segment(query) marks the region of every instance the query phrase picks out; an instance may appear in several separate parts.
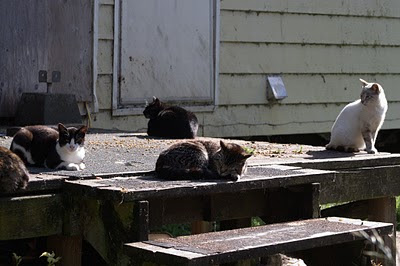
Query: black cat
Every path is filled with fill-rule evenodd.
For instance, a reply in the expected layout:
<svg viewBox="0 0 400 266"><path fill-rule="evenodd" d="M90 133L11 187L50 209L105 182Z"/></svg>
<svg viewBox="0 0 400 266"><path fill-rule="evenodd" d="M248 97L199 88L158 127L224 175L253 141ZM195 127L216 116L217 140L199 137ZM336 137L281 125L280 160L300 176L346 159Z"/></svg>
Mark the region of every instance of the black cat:
<svg viewBox="0 0 400 266"><path fill-rule="evenodd" d="M145 117L149 119L147 133L149 136L169 138L176 139L192 139L196 137L198 129L198 122L197 118L195 114L182 108L178 106L169 106L161 101L157 98L153 96L153 101L145 107L145 109L143 113Z"/></svg>

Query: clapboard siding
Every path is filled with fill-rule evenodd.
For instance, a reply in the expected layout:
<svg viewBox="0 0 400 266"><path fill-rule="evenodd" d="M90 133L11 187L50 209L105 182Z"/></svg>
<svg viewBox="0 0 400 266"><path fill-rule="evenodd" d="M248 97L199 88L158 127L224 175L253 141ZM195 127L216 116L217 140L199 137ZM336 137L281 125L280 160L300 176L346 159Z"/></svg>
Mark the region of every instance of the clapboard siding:
<svg viewBox="0 0 400 266"><path fill-rule="evenodd" d="M387 47L383 49L376 47L368 47L313 45L281 44L247 43L221 43L220 50L220 73L327 73L400 73L400 48L392 47Z"/></svg>
<svg viewBox="0 0 400 266"><path fill-rule="evenodd" d="M358 98L360 93L360 78L381 83L385 89L389 104L389 108L383 129L399 128L400 118L400 63L400 0L331 0L327 1L303 0L221 0L220 22L219 75L217 98L218 105L213 112L196 112L201 125L199 132L199 136L228 137L312 133L324 133L329 131L337 115L346 104ZM147 121L141 114L128 116L113 116L111 99L113 74L114 0L99 0L99 31L97 95L99 102L99 113L95 114L93 127L114 128L124 130L146 132ZM266 98L266 77L271 74L281 74L289 96L278 103L269 103Z"/></svg>
<svg viewBox="0 0 400 266"><path fill-rule="evenodd" d="M243 136L283 135L290 134L315 133L322 133L329 132L336 117L345 104L309 104L279 105L272 106L260 105L251 105L229 106L218 108L213 114L205 114L202 125L204 136L222 136L226 137ZM389 107L386 119L383 125L383 129L398 128L400 120L398 114L400 111L400 102L392 102Z"/></svg>
<svg viewBox="0 0 400 266"><path fill-rule="evenodd" d="M399 46L400 42L400 19L367 17L342 17L323 15L297 14L283 13L228 11L221 10L221 41L226 42L296 43L309 44L342 44L365 45L392 45Z"/></svg>
<svg viewBox="0 0 400 266"><path fill-rule="evenodd" d="M265 0L221 0L221 10L231 10L254 11L282 12L293 13L321 14L338 15L368 16L385 17L400 17L400 1L396 0L331 0L327 1L315 0L281 0L277 1Z"/></svg>
<svg viewBox="0 0 400 266"><path fill-rule="evenodd" d="M356 74L352 75L346 74L342 75L334 74L325 74L321 75L317 74L282 74L287 93L290 96L281 101L282 104L287 104L306 103L310 104L319 103L347 103L358 99L361 91L361 84L358 78L362 78L369 81L378 81L385 89L387 98L391 101L400 101L400 91L398 89L400 82L400 75L360 75ZM268 104L266 93L267 82L265 74L240 75L222 74L219 77L219 86L220 90L219 101L219 105L267 104Z"/></svg>

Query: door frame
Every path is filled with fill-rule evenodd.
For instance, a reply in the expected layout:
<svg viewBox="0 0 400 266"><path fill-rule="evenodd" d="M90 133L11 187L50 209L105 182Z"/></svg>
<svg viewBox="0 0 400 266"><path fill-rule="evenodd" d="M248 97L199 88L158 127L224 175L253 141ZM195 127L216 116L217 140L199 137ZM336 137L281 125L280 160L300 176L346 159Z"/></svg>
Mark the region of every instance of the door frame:
<svg viewBox="0 0 400 266"><path fill-rule="evenodd" d="M142 115L144 107L125 107L119 103L120 95L120 86L119 82L120 70L121 44L120 40L121 36L121 0L115 0L114 9L114 27L113 60L112 98L112 116ZM214 92L212 103L207 105L201 105L185 106L186 109L195 112L212 112L218 104L218 91L219 59L220 37L220 0L211 0L213 8L212 12L214 19L214 30L212 38L213 44L213 65L214 69L212 78L213 82Z"/></svg>

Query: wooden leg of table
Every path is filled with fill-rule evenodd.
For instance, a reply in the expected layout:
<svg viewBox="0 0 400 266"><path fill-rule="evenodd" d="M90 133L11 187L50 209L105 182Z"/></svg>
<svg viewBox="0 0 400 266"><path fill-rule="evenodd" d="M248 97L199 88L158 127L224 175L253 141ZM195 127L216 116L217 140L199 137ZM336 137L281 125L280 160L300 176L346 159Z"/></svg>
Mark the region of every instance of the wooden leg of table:
<svg viewBox="0 0 400 266"><path fill-rule="evenodd" d="M137 201L134 206L133 215L133 222L132 226L134 234L132 239L129 240L133 241L146 241L148 240L149 230L149 202L147 201Z"/></svg>
<svg viewBox="0 0 400 266"><path fill-rule="evenodd" d="M251 218L241 218L243 219L238 219L222 221L220 223L220 230L230 230L240 228L251 227Z"/></svg>
<svg viewBox="0 0 400 266"><path fill-rule="evenodd" d="M394 227L393 234L384 237L385 245L391 249L394 260L396 262L396 228L397 224L396 217L396 201L395 197L384 197L386 198L381 198L369 200L369 214L370 212L369 220L378 221L392 223ZM383 265L393 265L387 262Z"/></svg>
<svg viewBox="0 0 400 266"><path fill-rule="evenodd" d="M82 258L82 236L61 236L57 235L48 237L47 242L47 248L49 253L54 252L56 257L61 257L60 262L56 265L67 266L80 266Z"/></svg>
<svg viewBox="0 0 400 266"><path fill-rule="evenodd" d="M191 233L194 234L199 234L209 232L211 232L213 228L212 223L213 222L201 221L194 221L196 222L192 222L191 227Z"/></svg>
<svg viewBox="0 0 400 266"><path fill-rule="evenodd" d="M392 252L392 256L396 257L396 224L397 226L396 217L396 202L395 197L384 197L382 198L372 199L353 202L346 204L326 209L322 213L322 217L335 216L339 216L351 218L366 219L371 221L386 222L394 224L394 229L393 234L385 237L384 238L385 245L389 247ZM387 262L383 265L390 265L390 262Z"/></svg>

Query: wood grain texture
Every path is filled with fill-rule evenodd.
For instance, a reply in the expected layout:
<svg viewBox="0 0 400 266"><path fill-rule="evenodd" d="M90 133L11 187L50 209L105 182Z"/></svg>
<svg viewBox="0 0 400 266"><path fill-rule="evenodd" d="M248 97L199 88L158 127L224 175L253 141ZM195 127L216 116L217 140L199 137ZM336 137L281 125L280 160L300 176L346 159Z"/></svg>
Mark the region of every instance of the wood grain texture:
<svg viewBox="0 0 400 266"><path fill-rule="evenodd" d="M1 39L0 44L0 92L1 96L0 117L13 117L22 92L46 92L47 86L38 82L38 70L47 70L50 81L52 71L61 71L61 82L53 85L50 91L56 93L74 93L78 101L92 101L92 83L93 31L92 27L93 21L93 1L83 1L75 0L66 2L61 0L40 1L36 0L28 1L19 0L10 2L4 0L0 4L0 21L3 26L0 30Z"/></svg>
<svg viewBox="0 0 400 266"><path fill-rule="evenodd" d="M44 195L32 196L25 196L9 198L0 198L0 240L6 240L27 238L53 235L62 233L62 224L63 220L62 213L63 212L61 194L42 194Z"/></svg>
<svg viewBox="0 0 400 266"><path fill-rule="evenodd" d="M270 255L283 252L283 253L300 250L356 241L363 239L356 233L362 231L370 234L375 229L381 236L392 232L393 228L392 224L387 223L369 222L363 222L358 220L339 218L323 218L278 224L274 224L256 227L232 230L196 235L126 244L125 251L138 261L154 261L166 263L172 265L179 263L183 265L206 265L212 263L223 263L261 256Z"/></svg>

